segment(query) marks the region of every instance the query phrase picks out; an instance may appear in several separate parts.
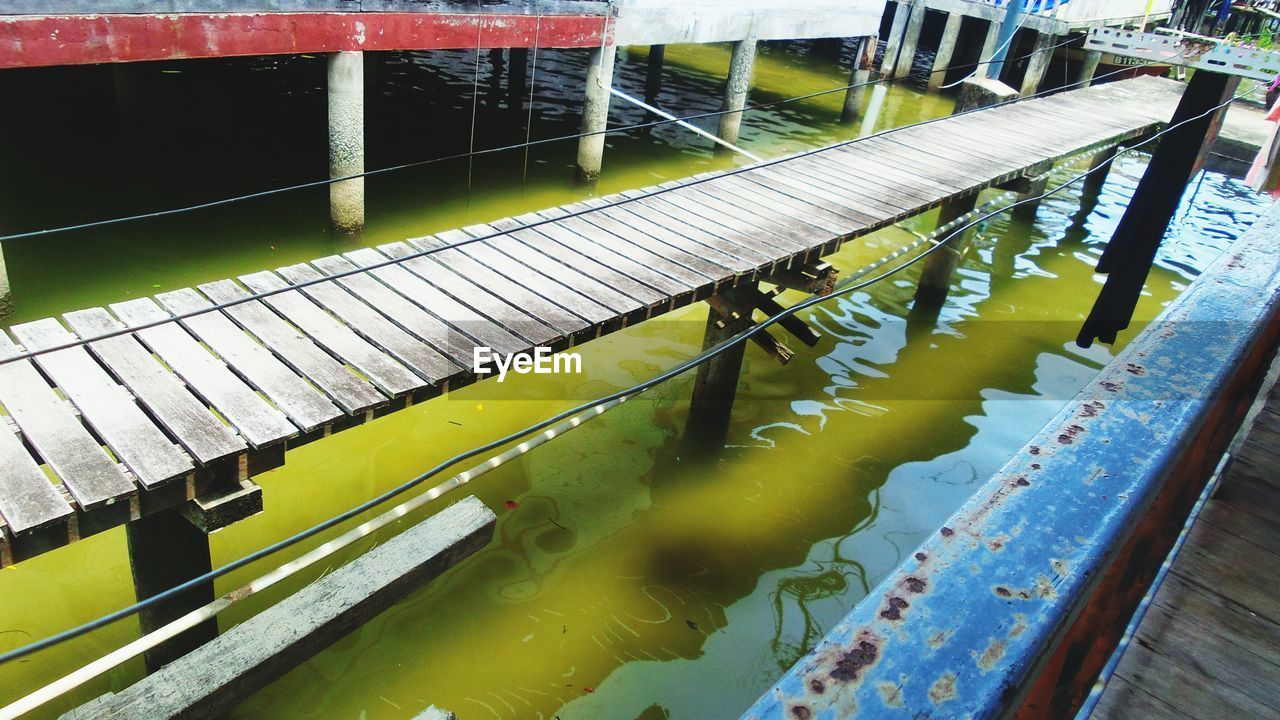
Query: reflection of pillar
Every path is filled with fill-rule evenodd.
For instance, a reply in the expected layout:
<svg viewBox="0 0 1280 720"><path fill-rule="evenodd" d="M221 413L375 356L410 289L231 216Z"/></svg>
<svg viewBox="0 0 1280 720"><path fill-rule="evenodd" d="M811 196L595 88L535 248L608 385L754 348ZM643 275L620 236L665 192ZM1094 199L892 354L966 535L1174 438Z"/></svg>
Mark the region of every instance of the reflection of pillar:
<svg viewBox="0 0 1280 720"><path fill-rule="evenodd" d="M959 12L948 13L946 24L934 61L933 70L928 82L928 87L933 90L937 90L945 83L948 67L951 63L960 33L963 17Z"/></svg>
<svg viewBox="0 0 1280 720"><path fill-rule="evenodd" d="M211 568L208 536L179 513L178 509L170 509L148 515L126 524L126 533L137 600L143 600L209 572ZM139 618L142 633L146 634L214 600L214 585L210 582L188 590L170 599L140 611ZM216 637L218 633L217 620L210 619L145 653L145 661L148 672L152 672Z"/></svg>
<svg viewBox="0 0 1280 720"><path fill-rule="evenodd" d="M926 13L926 8L922 0L917 0L908 9L909 14L896 65L891 75L892 79L902 78L910 74L912 69L919 39L922 29Z"/></svg>
<svg viewBox="0 0 1280 720"><path fill-rule="evenodd" d="M514 112L522 111L527 89L527 81L529 50L525 48L510 48L509 53L508 88L507 107Z"/></svg>
<svg viewBox="0 0 1280 720"><path fill-rule="evenodd" d="M877 44L874 35L856 39L855 46L855 54L852 61L852 68L849 80L849 87L846 92L841 118L841 124L853 124L857 120L867 85L870 80L870 72L873 64Z"/></svg>
<svg viewBox="0 0 1280 720"><path fill-rule="evenodd" d="M1101 60L1102 52L1098 50L1086 50L1084 56L1079 75L1077 79L1078 87L1087 87L1091 85L1094 76Z"/></svg>
<svg viewBox="0 0 1280 720"><path fill-rule="evenodd" d="M588 62L581 131L584 135L579 141L577 161L577 175L580 181L595 183L601 170L607 124L616 49L614 45L592 48Z"/></svg>
<svg viewBox="0 0 1280 720"><path fill-rule="evenodd" d="M734 43L726 85L722 109L728 111L740 111L744 107L751 83L751 79L756 51L757 41L750 37ZM719 117L718 137L730 144L738 144L742 112L729 112ZM727 148L717 144L716 152L732 152Z"/></svg>
<svg viewBox="0 0 1280 720"><path fill-rule="evenodd" d="M913 312L931 311L936 314L948 295L951 278L963 254L968 232L963 232L935 250L924 259L924 266L915 297ZM978 195L974 194L953 199L944 203L939 213L937 224L938 229L974 210Z"/></svg>
<svg viewBox="0 0 1280 720"><path fill-rule="evenodd" d="M358 51L342 51L329 55L328 70L329 169L331 179L364 173L364 102L363 53ZM363 230L365 219L364 194L364 178L355 178L330 184L330 209L332 225L339 232L350 234Z"/></svg>
<svg viewBox="0 0 1280 720"><path fill-rule="evenodd" d="M1055 36L1047 33L1037 33L1033 51L1028 64L1021 88L1020 93L1023 97L1034 94L1039 90L1053 56L1053 51L1049 49L1054 44Z"/></svg>
<svg viewBox="0 0 1280 720"><path fill-rule="evenodd" d="M655 105L662 88L662 76L665 54L665 45L659 44L650 45L647 63L645 99L648 104Z"/></svg>

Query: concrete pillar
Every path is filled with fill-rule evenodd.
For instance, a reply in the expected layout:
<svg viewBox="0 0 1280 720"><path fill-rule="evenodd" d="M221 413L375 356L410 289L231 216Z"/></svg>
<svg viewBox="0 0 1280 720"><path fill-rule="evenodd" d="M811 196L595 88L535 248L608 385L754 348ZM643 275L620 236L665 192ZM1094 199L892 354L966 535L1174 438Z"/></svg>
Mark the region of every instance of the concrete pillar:
<svg viewBox="0 0 1280 720"><path fill-rule="evenodd" d="M960 33L963 16L957 12L949 13L946 23L934 61L933 70L928 82L929 89L936 90L946 83L946 70L951 63Z"/></svg>
<svg viewBox="0 0 1280 720"><path fill-rule="evenodd" d="M866 92L866 86L869 82L877 44L875 36L867 36L858 39L855 45L855 53L852 63L852 68L842 110L841 123L846 124L852 124L856 122L861 108L863 98Z"/></svg>
<svg viewBox="0 0 1280 720"><path fill-rule="evenodd" d="M580 138L577 159L577 176L580 181L590 184L597 180L602 166L603 153L606 137L602 132L607 128L607 124L616 49L614 45L592 48L588 64L581 130L582 134L593 133Z"/></svg>
<svg viewBox="0 0 1280 720"><path fill-rule="evenodd" d="M329 170L331 179L364 173L364 104L363 53L359 51L342 51L329 55L328 68ZM333 228L340 233L353 234L363 230L365 221L364 178L356 178L330 184L330 213Z"/></svg>
<svg viewBox="0 0 1280 720"><path fill-rule="evenodd" d="M968 233L964 232L962 236L953 238L944 245L939 247L924 259L924 266L918 286L912 312L917 315L927 312L934 315L944 302L949 292L950 280L964 252ZM978 195L974 194L950 200L943 204L937 222L937 227L941 228L975 209Z"/></svg>
<svg viewBox="0 0 1280 720"><path fill-rule="evenodd" d="M750 86L757 44L754 36L734 43L732 55L726 83L722 109L728 111L740 111L745 105ZM738 143L742 112L730 112L719 117L718 137L728 143L733 144ZM728 148L717 145L716 152L730 152Z"/></svg>
<svg viewBox="0 0 1280 720"><path fill-rule="evenodd" d="M1021 87L1020 94L1025 97L1034 94L1038 91L1053 57L1053 51L1049 50L1055 40L1055 36L1045 33L1037 33L1032 56L1028 59L1028 64Z"/></svg>
<svg viewBox="0 0 1280 720"><path fill-rule="evenodd" d="M1019 195L1020 204L1014 207L1011 213L1011 217L1026 222L1034 222L1039 207L1043 199L1037 198L1044 193L1048 185L1048 176L1032 181L1027 190ZM1033 176L1046 175L1053 167L1053 162L1046 162L1035 167L1028 172Z"/></svg>
<svg viewBox="0 0 1280 720"><path fill-rule="evenodd" d="M1091 84L1102 57L1102 52L1097 50L1086 50L1078 78L1078 87L1089 87Z"/></svg>
<svg viewBox="0 0 1280 720"><path fill-rule="evenodd" d="M1082 197L1096 199L1107 179L1115 157L1119 149L1118 145L1094 154L1091 161L1089 173L1082 182Z"/></svg>
<svg viewBox="0 0 1280 720"><path fill-rule="evenodd" d="M908 18L912 8L909 0L903 0L894 4L895 9L892 23L886 42L885 52L883 56L880 71L882 76L891 77L896 65L898 57L906 31Z"/></svg>
<svg viewBox="0 0 1280 720"><path fill-rule="evenodd" d="M143 600L209 572L211 567L208 536L179 513L178 509L170 509L148 515L126 524L126 533L136 597ZM215 599L213 582L209 582L188 590L170 599L139 612L139 625L144 635ZM147 672L153 672L218 636L217 619L211 619L144 653Z"/></svg>
<svg viewBox="0 0 1280 720"><path fill-rule="evenodd" d="M655 105L662 88L662 77L665 55L665 45L659 44L650 45L647 63L645 98L648 104Z"/></svg>
<svg viewBox="0 0 1280 720"><path fill-rule="evenodd" d="M987 64L991 62L995 55L999 40L1000 27L999 23L992 21L988 21L988 29L984 39L979 58L980 65L978 69L978 74L984 76L989 76Z"/></svg>
<svg viewBox="0 0 1280 720"><path fill-rule="evenodd" d="M911 7L900 51L895 68L891 76L892 80L910 75L926 13L926 9L923 0L916 0Z"/></svg>
<svg viewBox="0 0 1280 720"><path fill-rule="evenodd" d="M0 243L0 320L8 317L12 312L13 308L11 287L3 253L3 247Z"/></svg>

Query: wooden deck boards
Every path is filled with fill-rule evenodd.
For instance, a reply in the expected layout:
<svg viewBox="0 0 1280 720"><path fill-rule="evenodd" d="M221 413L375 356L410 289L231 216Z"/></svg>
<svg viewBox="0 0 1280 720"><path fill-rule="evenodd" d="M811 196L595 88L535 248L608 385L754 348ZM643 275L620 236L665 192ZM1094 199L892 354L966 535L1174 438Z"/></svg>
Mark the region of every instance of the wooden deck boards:
<svg viewBox="0 0 1280 720"><path fill-rule="evenodd" d="M1251 718L1280 718L1280 473L1280 388L1272 389L1248 436L1198 518L1091 716L1099 720L1226 717Z"/></svg>
<svg viewBox="0 0 1280 720"><path fill-rule="evenodd" d="M733 172L700 174L692 186L650 188L295 265L30 323L4 336L0 352L16 352L15 340L30 348L74 335L85 339L121 327L160 321L161 325L41 359L0 366L0 403L20 434L0 441L0 530L12 556L0 552L0 564L71 541L89 510L120 502L130 511L111 515L119 523L155 504L151 490L232 456L248 456L241 468L265 467L253 458L282 458L284 448L476 380L469 368L473 347L484 344L503 354L576 344L837 250L845 242L1064 157L1105 148L1153 132L1171 116L1181 88L1167 81L1143 77L903 128L886 135ZM274 288L281 294L176 321L172 317ZM367 271L306 287L294 286L361 268ZM423 256L423 251L468 238L476 242ZM33 399L43 403L39 414L25 410ZM38 548L27 536L40 530Z"/></svg>

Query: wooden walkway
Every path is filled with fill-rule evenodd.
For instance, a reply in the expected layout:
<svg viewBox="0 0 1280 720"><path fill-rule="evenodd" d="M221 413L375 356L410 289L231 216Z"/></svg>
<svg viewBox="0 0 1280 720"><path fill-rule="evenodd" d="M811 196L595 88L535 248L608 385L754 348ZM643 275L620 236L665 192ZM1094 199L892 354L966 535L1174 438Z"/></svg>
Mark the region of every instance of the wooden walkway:
<svg viewBox="0 0 1280 720"><path fill-rule="evenodd" d="M1271 388L1265 406L1215 492L1203 508L1091 716L1100 720L1139 718L1188 720L1194 718L1280 718L1280 475L1280 386Z"/></svg>
<svg viewBox="0 0 1280 720"><path fill-rule="evenodd" d="M616 207L601 207L613 197L327 258L19 325L0 335L0 357L200 310L256 293L402 258L395 264L80 347L0 365L0 400L14 433L0 433L0 566L231 485L283 462L284 450L475 380L469 369L474 345L509 353L540 346L565 347L812 260L838 250L841 244L980 189L1014 179L1047 161L1098 150L1151 133L1171 116L1181 87L1169 81L1145 78L1060 94L925 124L741 172L698 176L706 182L641 199L652 189L623 194L638 199ZM427 256L407 257L441 244L496 233L496 237ZM529 230L521 225L550 218L564 218Z"/></svg>

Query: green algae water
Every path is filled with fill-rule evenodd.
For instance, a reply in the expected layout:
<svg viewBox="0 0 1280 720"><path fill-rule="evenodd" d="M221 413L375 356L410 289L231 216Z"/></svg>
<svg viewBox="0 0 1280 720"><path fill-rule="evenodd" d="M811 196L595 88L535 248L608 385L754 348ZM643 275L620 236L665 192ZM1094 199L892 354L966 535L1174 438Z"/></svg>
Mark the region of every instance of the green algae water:
<svg viewBox="0 0 1280 720"><path fill-rule="evenodd" d="M1146 163L1141 156L1123 155L1094 207L1082 207L1077 187L1046 199L1034 224L996 217L974 232L945 309L935 324L909 318L916 268L805 313L824 338L783 367L750 346L725 448L709 450L686 438L691 373L663 385L464 487L500 515L489 547L236 708L234 718L409 718L433 703L469 720L493 718L735 718L1047 421L1112 356L1110 348L1077 349L1072 341L1102 283L1092 269ZM305 58L145 66L113 88L111 72L93 68L0 74L6 96L22 99L23 112L3 116L0 231L9 232L158 209L320 177L324 171L323 61ZM368 181L369 230L353 241L328 234L325 190L280 195L220 209L5 245L20 322L572 201L585 193L570 183L573 143L558 143L381 175ZM290 452L285 467L260 476L267 511L212 536L213 562L222 565L364 501L455 453L652 376L700 350L706 309L690 307L581 346L583 375L519 377L472 386ZM464 53L400 54L381 58L369 81L369 168L448 154L469 146L474 87L478 149L577 131L582 54L543 52L535 64L533 114L514 106L490 57ZM124 531L120 527L0 572L0 649L15 648L133 601ZM1261 205L1238 182L1207 172L1193 182L1144 292L1138 319L1151 319L1258 214ZM609 138L600 193L643 186L733 164L684 129L663 126ZM746 115L742 145L771 157L853 136L857 131L836 125L842 96L834 94ZM137 637L137 623L126 621L0 669L0 703L9 701ZM752 101L765 102L845 84L847 69L796 44L765 45L757 62ZM661 106L682 115L715 109L728 54L724 46L669 47ZM220 617L226 630L443 506L447 498ZM951 101L901 84L890 90L880 128L948 114ZM853 243L829 260L846 276L915 238L896 227ZM44 710L46 718L141 678L144 668L135 660ZM639 96L644 84L645 52L635 48L619 57L617 86ZM314 546L306 543L220 580L224 593ZM640 123L644 113L614 104L613 124ZM909 223L922 232L933 226L930 214ZM1056 183L1082 169L1060 167Z"/></svg>

